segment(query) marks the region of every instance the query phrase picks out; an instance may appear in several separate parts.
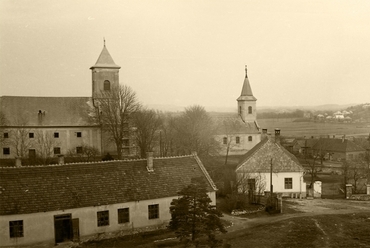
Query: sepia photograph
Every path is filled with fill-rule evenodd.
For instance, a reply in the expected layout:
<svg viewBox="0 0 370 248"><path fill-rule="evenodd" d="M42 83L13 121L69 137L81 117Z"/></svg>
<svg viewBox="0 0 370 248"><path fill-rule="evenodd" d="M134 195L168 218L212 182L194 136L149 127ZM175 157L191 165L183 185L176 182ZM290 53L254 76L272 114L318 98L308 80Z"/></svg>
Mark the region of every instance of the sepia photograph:
<svg viewBox="0 0 370 248"><path fill-rule="evenodd" d="M84 0L0 0L0 247L52 248L211 247L302 248L370 247L370 1L322 0L233 0Z"/></svg>

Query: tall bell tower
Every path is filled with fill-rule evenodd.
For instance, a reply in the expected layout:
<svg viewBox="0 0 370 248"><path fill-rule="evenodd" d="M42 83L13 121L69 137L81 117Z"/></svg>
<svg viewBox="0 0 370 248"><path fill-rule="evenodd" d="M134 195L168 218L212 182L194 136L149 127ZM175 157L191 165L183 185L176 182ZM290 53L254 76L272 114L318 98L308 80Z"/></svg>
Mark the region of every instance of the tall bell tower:
<svg viewBox="0 0 370 248"><path fill-rule="evenodd" d="M243 86L241 94L237 100L238 104L238 114L241 119L245 122L255 122L256 120L257 115L256 108L256 100L257 100L253 95L251 87L249 81L247 73L247 66L245 66L245 77Z"/></svg>
<svg viewBox="0 0 370 248"><path fill-rule="evenodd" d="M119 84L119 70L121 67L114 62L105 45L105 39L104 42L104 46L97 61L94 66L90 68L92 71L92 98L94 99L99 98L100 93L103 91L109 91L118 86Z"/></svg>

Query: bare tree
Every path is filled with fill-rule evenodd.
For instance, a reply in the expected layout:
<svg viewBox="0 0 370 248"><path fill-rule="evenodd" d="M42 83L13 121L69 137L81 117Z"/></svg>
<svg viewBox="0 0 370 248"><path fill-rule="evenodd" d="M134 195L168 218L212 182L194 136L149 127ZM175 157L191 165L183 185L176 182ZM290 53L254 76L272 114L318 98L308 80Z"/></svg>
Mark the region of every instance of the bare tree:
<svg viewBox="0 0 370 248"><path fill-rule="evenodd" d="M85 144L82 144L81 149L81 153L77 153L76 149L69 149L67 152L67 156L71 158L75 158L73 159L80 162L87 162L92 161L99 155L99 151L96 147Z"/></svg>
<svg viewBox="0 0 370 248"><path fill-rule="evenodd" d="M27 127L28 121L27 119L21 116L14 121L16 128L12 129L10 141L15 150L16 156L22 159L26 158L28 154L28 151L31 147L31 140L29 139L29 135L30 131Z"/></svg>
<svg viewBox="0 0 370 248"><path fill-rule="evenodd" d="M230 150L237 145L237 144L233 142L233 139L235 130L239 129L241 124L238 119L232 118L226 118L219 121L217 128L222 131L223 134L226 139L226 147L225 160L224 164L227 165L229 154Z"/></svg>
<svg viewBox="0 0 370 248"><path fill-rule="evenodd" d="M153 110L143 109L132 115L133 123L136 129L136 141L140 149L141 158L145 158L147 151L152 151L153 149L154 143L158 137L158 132L161 125L161 120L159 115Z"/></svg>
<svg viewBox="0 0 370 248"><path fill-rule="evenodd" d="M361 179L366 180L367 175L367 164L365 161L361 160L349 160L351 161L344 160L343 162L343 166L344 184L352 183L353 185L353 192L358 194L360 190L361 191L362 187L360 187L360 183Z"/></svg>
<svg viewBox="0 0 370 248"><path fill-rule="evenodd" d="M94 123L102 125L103 131L109 134L110 140L115 143L118 159L122 159L122 150L124 142L124 139L127 135L127 126L133 113L135 113L140 109L141 105L138 101L136 94L129 86L123 85L114 86L110 91L101 91L98 98L94 100L94 108L90 115Z"/></svg>
<svg viewBox="0 0 370 248"><path fill-rule="evenodd" d="M219 145L214 138L215 131L213 123L211 118L205 110L203 106L195 105L188 108L186 108L184 113L177 119L176 124L176 134L180 142L179 148L181 153L189 154L194 151L201 155L207 155L216 154L218 151Z"/></svg>
<svg viewBox="0 0 370 248"><path fill-rule="evenodd" d="M52 134L52 133L45 131L39 131L35 133L35 142L34 142L36 150L36 156L37 160L43 164L49 164L54 156L54 147L60 146L59 145L59 144L54 138Z"/></svg>
<svg viewBox="0 0 370 248"><path fill-rule="evenodd" d="M176 149L175 150L176 145L175 145L177 140L176 137L176 118L178 118L169 113L165 114L161 114L161 120L159 144L160 148L160 156L163 156L162 157L175 155Z"/></svg>

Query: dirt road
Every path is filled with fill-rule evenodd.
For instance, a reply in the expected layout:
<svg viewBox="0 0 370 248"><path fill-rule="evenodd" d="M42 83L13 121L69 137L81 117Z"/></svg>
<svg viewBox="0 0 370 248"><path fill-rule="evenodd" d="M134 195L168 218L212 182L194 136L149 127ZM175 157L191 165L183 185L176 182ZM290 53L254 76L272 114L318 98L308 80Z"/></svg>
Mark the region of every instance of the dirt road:
<svg viewBox="0 0 370 248"><path fill-rule="evenodd" d="M223 219L229 221L233 224L227 229L229 233L234 232L248 228L269 223L272 223L297 217L306 217L319 215L334 214L344 214L355 213L370 212L370 201L355 201L340 199L315 199L311 200L303 199L284 199L284 209L287 213L272 215L274 216L268 215L256 218L241 217L229 215L224 214Z"/></svg>

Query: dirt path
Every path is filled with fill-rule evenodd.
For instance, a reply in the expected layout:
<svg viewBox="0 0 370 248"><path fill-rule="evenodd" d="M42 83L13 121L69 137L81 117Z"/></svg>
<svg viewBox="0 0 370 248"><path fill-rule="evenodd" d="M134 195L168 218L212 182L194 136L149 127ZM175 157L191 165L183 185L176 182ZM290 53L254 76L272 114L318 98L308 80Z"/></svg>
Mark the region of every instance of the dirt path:
<svg viewBox="0 0 370 248"><path fill-rule="evenodd" d="M301 199L303 200L295 199L287 199L283 202L291 209L296 213L287 213L272 215L268 215L264 217L255 218L241 217L229 215L224 214L223 220L224 219L231 222L233 224L227 228L228 232L235 232L256 226L263 225L270 223L273 223L297 217L309 217L326 214L345 214L365 212L370 212L370 201L354 201L338 199L334 200L330 199L317 199L311 200Z"/></svg>

